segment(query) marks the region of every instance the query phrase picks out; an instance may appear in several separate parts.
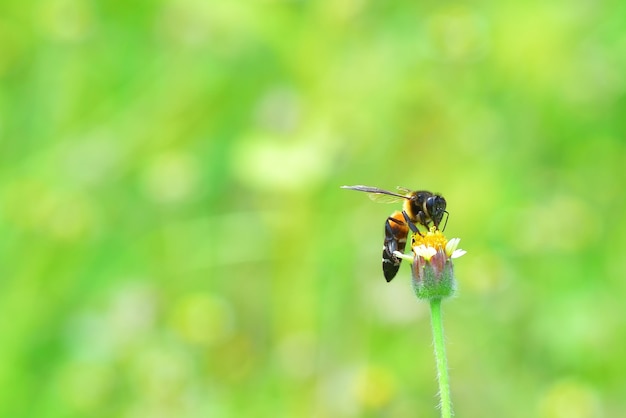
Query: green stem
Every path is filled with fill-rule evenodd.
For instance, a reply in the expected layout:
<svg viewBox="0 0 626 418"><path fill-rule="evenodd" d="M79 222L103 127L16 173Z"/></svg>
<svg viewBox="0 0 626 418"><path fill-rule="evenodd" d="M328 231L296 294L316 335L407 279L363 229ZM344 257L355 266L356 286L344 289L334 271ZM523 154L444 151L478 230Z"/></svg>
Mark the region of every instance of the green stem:
<svg viewBox="0 0 626 418"><path fill-rule="evenodd" d="M430 301L434 347L438 376L440 402L441 418L452 418L452 408L446 356L444 343L443 326L441 312L441 298L433 298Z"/></svg>

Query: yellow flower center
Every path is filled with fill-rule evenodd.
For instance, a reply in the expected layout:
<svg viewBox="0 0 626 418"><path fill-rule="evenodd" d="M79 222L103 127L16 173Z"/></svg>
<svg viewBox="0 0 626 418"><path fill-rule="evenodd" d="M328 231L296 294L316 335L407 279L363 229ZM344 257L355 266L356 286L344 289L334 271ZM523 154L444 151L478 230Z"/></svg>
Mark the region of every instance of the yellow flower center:
<svg viewBox="0 0 626 418"><path fill-rule="evenodd" d="M412 239L412 247L423 245L427 247L431 247L437 250L442 250L445 248L448 241L441 231L432 226L427 233L422 235L418 234L413 234Z"/></svg>

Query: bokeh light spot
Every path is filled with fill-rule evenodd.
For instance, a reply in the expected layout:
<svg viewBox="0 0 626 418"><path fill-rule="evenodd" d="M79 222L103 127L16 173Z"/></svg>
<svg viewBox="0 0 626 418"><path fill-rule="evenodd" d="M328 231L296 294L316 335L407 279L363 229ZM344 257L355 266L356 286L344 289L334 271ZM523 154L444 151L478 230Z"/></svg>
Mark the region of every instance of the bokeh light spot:
<svg viewBox="0 0 626 418"><path fill-rule="evenodd" d="M596 392L589 386L581 382L571 379L565 379L556 382L546 390L540 403L540 418L598 418L603 416L601 405Z"/></svg>
<svg viewBox="0 0 626 418"><path fill-rule="evenodd" d="M234 321L232 310L226 301L217 298L207 294L195 293L186 296L182 298L174 305L170 320L174 328L184 340L193 344L206 345L211 345L222 341L230 336L233 331Z"/></svg>
<svg viewBox="0 0 626 418"><path fill-rule="evenodd" d="M162 204L171 204L183 202L191 197L197 187L199 178L199 171L196 160L190 155L186 153L176 152L171 152L158 155L151 160L145 170L143 178L144 189L148 195L155 201Z"/></svg>

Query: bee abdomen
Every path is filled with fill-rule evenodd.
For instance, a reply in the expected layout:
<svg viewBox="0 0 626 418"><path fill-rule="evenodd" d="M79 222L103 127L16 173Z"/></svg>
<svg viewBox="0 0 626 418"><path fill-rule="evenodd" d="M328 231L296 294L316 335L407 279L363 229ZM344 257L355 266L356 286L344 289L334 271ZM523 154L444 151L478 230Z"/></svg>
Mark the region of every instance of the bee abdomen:
<svg viewBox="0 0 626 418"><path fill-rule="evenodd" d="M406 245L407 237L409 229L408 225L405 223L403 214L397 211L387 218L385 225L385 238L383 247L382 262L383 271L386 281L389 282L394 278L398 271L402 260L394 255L394 251L404 252Z"/></svg>

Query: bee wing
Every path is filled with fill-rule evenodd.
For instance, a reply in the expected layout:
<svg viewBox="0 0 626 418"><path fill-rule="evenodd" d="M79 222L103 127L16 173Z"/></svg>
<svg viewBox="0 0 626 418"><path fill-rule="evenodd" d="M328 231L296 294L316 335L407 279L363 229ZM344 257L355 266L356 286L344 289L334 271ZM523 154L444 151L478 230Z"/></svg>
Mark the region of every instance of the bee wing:
<svg viewBox="0 0 626 418"><path fill-rule="evenodd" d="M368 193L368 197L373 201L379 203L395 203L400 202L406 199L406 197L404 196L398 196L385 194L381 194L372 192Z"/></svg>
<svg viewBox="0 0 626 418"><path fill-rule="evenodd" d="M404 187L398 186L396 188L397 190L405 195L411 193L412 191L413 190Z"/></svg>
<svg viewBox="0 0 626 418"><path fill-rule="evenodd" d="M401 201L404 199L408 199L408 197L397 193L374 187L359 185L353 186L341 186L341 188L353 190L360 191L367 193L371 200L381 203L392 203Z"/></svg>

